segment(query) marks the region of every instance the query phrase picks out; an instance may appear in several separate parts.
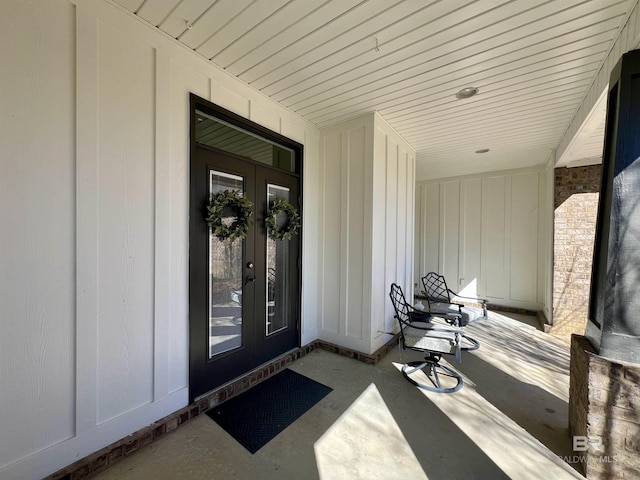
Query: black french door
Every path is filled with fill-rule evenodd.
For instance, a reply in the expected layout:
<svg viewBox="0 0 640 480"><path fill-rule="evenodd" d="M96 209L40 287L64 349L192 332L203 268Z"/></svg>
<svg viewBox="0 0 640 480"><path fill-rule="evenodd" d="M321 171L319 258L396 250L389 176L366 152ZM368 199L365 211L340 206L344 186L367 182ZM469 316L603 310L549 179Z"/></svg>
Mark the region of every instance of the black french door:
<svg viewBox="0 0 640 480"><path fill-rule="evenodd" d="M286 240L276 240L267 235L265 220L270 201L282 199L299 208L299 176L272 167L263 165L211 147L197 145L191 163L190 205L190 401L203 394L298 346L299 342L300 307L299 256L300 244L298 235ZM211 195L225 190L237 191L253 203L253 223L244 239L218 240L204 220Z"/></svg>

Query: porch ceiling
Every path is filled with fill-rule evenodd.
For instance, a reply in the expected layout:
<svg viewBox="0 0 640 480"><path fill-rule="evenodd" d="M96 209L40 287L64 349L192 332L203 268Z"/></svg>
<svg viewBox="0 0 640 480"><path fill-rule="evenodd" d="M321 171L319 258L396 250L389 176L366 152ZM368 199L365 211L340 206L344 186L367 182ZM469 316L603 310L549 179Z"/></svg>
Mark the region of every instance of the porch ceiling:
<svg viewBox="0 0 640 480"><path fill-rule="evenodd" d="M463 174L544 164L549 160L571 122L636 0L284 0L116 0L121 6L321 128L376 110L417 150L417 178ZM587 157L602 154L602 118L591 118L592 127L572 145L574 154L587 144ZM459 101L454 94L468 85L479 88L477 96ZM473 153L482 148L491 149L487 154Z"/></svg>

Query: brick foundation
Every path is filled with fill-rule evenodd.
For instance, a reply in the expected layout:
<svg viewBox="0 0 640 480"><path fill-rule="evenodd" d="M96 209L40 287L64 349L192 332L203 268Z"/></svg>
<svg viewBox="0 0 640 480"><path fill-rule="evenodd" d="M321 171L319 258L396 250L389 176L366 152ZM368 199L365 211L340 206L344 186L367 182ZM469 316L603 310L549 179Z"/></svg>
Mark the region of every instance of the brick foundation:
<svg viewBox="0 0 640 480"><path fill-rule="evenodd" d="M590 289L591 271L601 176L601 165L584 167L562 168L555 169L554 202L554 256L553 279L553 324L547 332L568 341L572 333L584 334L585 330Z"/></svg>
<svg viewBox="0 0 640 480"><path fill-rule="evenodd" d="M589 479L640 479L640 365L615 361L599 356L586 338L580 335L572 335L571 344L569 417L569 432L574 438L574 448L576 444L575 436L587 437L587 441L579 444L572 462ZM581 451L584 444L586 451Z"/></svg>

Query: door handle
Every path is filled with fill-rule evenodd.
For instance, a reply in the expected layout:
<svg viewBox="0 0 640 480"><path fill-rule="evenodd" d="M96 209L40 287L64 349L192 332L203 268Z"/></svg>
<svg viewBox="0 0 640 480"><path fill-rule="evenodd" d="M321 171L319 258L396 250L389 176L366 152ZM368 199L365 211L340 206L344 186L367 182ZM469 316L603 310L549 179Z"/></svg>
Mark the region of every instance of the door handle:
<svg viewBox="0 0 640 480"><path fill-rule="evenodd" d="M246 276L245 281L245 285L255 281L255 277L251 276Z"/></svg>

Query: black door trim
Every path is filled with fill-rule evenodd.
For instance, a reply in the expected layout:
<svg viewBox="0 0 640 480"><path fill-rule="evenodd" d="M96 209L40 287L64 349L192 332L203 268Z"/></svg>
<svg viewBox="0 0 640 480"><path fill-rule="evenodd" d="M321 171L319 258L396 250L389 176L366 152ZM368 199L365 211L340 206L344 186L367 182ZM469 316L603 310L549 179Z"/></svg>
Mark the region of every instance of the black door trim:
<svg viewBox="0 0 640 480"><path fill-rule="evenodd" d="M195 133L196 117L196 110L199 110L261 137L289 148L295 152L296 160L296 172L286 172L299 178L298 196L297 200L299 213L302 219L303 213L303 196L304 145L241 116L194 94L190 92L190 173L193 162L196 157L196 148L203 148L222 153L228 156L232 156L264 168L283 171L274 167L243 157L208 146L196 143ZM302 299L302 239L304 224L303 224L297 237L298 241L298 268L297 283L298 295L295 308L296 323L295 328L297 332L296 344L299 348L301 344L301 330L302 315L301 311ZM189 352L190 373L194 368L192 361L191 344L194 340L191 336L191 314L189 314L189 337L190 341ZM189 389L189 397L191 403L195 400L190 384ZM193 274L189 272L189 282ZM190 214L193 214L190 201ZM191 297L189 303L191 309ZM190 179L189 185L193 184ZM191 372L189 376L191 383Z"/></svg>

